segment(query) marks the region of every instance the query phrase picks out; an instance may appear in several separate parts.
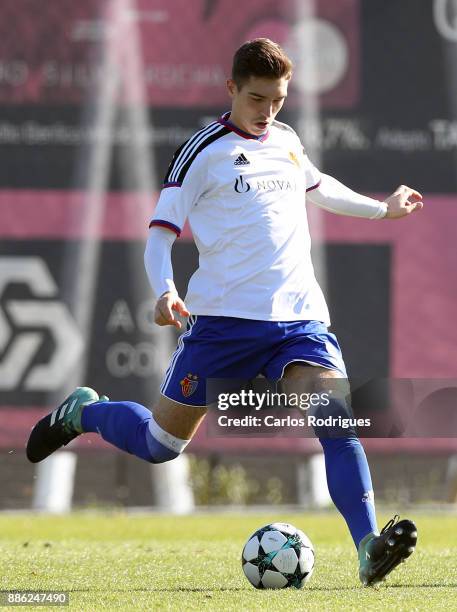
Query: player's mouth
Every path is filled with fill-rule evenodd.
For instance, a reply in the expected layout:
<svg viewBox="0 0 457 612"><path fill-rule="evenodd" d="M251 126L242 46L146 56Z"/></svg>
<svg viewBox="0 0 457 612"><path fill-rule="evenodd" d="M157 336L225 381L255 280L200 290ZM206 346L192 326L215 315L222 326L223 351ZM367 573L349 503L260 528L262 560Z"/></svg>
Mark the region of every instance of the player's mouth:
<svg viewBox="0 0 457 612"><path fill-rule="evenodd" d="M256 128L262 131L264 131L268 128L269 122L267 121L258 121L253 124L257 127Z"/></svg>

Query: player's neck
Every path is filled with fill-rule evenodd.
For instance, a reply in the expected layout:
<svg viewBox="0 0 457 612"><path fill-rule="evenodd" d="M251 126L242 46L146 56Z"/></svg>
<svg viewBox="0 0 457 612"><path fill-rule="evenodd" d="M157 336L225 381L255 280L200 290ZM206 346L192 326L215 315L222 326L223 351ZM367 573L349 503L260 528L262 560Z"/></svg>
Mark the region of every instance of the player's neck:
<svg viewBox="0 0 457 612"><path fill-rule="evenodd" d="M237 117L233 118L231 112L228 112L223 115L221 119L225 125L235 129L235 131L244 135L251 138L262 140L265 138L268 133L268 129L264 132L260 134L254 134L246 130L243 126L241 121L237 120Z"/></svg>

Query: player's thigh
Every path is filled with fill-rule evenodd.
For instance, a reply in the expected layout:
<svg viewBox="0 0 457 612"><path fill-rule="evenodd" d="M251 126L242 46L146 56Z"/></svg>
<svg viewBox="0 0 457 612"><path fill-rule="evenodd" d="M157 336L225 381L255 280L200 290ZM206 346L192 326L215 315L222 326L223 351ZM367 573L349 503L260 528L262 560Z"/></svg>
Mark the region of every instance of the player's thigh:
<svg viewBox="0 0 457 612"><path fill-rule="evenodd" d="M283 377L281 381L283 390L288 393L319 392L325 391L329 388L338 388L344 396L350 393L349 382L344 378L341 372L337 370L303 363L291 363L285 368Z"/></svg>
<svg viewBox="0 0 457 612"><path fill-rule="evenodd" d="M154 419L161 428L168 433L178 438L185 440L190 440L193 436L204 418L208 408L181 404L170 399L162 395L152 411Z"/></svg>
<svg viewBox="0 0 457 612"><path fill-rule="evenodd" d="M305 394L313 394L313 400L307 410L308 415L325 421L330 416L332 420L329 424L321 425L316 423L313 427L316 437L320 438L351 437L356 435L354 429L346 426L340 427L340 419L347 419L352 417L351 405L350 388L348 381L339 370L304 364L289 364L285 370L283 379L281 380L282 388L289 396L293 393L298 395Z"/></svg>

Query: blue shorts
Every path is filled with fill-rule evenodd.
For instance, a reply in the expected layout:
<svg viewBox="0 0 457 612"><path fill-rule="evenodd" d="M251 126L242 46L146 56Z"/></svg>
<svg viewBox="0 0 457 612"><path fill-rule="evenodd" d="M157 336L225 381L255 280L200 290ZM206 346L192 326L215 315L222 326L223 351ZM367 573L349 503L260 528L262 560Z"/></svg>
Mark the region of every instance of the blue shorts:
<svg viewBox="0 0 457 612"><path fill-rule="evenodd" d="M295 362L301 362L338 371L345 379L347 375L339 344L334 334L329 333L324 323L317 321L289 321L285 322L252 320L230 317L198 315L189 317L187 331L179 337L177 348L172 357L161 388L162 395L179 403L194 406L206 406L206 379L254 379L260 374L271 380L278 380L282 378L286 365Z"/></svg>

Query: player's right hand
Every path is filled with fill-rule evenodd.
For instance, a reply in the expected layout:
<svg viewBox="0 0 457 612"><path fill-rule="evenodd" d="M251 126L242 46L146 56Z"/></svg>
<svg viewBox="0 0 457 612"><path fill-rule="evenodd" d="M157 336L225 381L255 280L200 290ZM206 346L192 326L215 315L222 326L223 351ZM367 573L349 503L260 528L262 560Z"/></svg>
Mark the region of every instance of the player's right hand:
<svg viewBox="0 0 457 612"><path fill-rule="evenodd" d="M182 325L180 321L175 317L174 312L178 312L181 316L188 317L190 314L184 303L175 292L165 292L157 301L154 312L154 322L160 326L172 325L181 330Z"/></svg>

